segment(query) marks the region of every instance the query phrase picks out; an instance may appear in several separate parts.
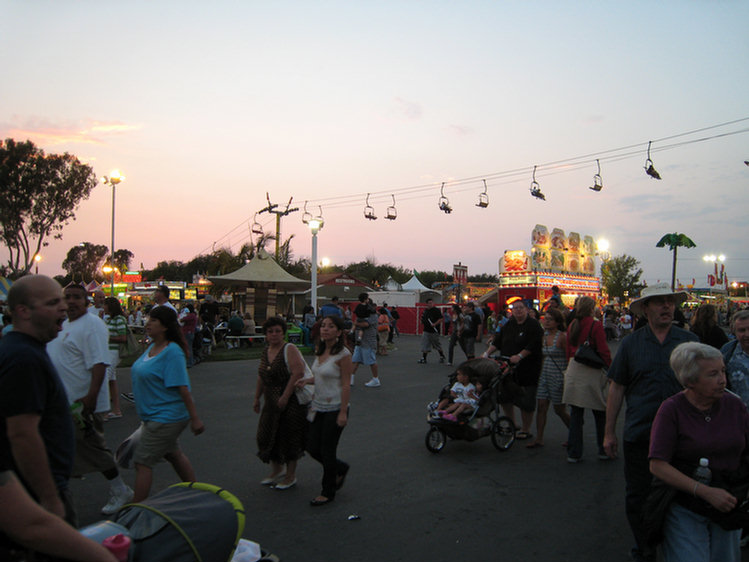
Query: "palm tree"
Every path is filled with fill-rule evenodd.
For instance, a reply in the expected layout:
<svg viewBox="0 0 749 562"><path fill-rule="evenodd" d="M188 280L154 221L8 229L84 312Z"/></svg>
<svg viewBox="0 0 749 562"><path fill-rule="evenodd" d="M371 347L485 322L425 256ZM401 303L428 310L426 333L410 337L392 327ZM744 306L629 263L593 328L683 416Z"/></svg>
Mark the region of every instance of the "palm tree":
<svg viewBox="0 0 749 562"><path fill-rule="evenodd" d="M673 253L673 259L671 285L672 292L675 290L677 255L677 247L693 248L697 245L688 237L684 234L680 233L671 233L665 235L657 242L656 247L663 247L668 246Z"/></svg>

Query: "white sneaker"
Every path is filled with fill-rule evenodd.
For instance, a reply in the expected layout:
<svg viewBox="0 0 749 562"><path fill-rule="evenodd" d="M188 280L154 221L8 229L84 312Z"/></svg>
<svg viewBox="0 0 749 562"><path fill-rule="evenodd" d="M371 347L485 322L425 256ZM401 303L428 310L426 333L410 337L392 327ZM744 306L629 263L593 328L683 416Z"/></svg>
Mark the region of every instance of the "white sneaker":
<svg viewBox="0 0 749 562"><path fill-rule="evenodd" d="M371 380L366 383L365 384L366 387L380 387L381 385L379 378L372 378Z"/></svg>
<svg viewBox="0 0 749 562"><path fill-rule="evenodd" d="M128 503L133 499L134 493L132 489L126 486L125 490L120 493L111 493L109 500L105 506L101 510L101 514L110 515L116 513L122 506Z"/></svg>
<svg viewBox="0 0 749 562"><path fill-rule="evenodd" d="M351 377L350 382L350 386L354 386L354 376L356 375L352 374Z"/></svg>

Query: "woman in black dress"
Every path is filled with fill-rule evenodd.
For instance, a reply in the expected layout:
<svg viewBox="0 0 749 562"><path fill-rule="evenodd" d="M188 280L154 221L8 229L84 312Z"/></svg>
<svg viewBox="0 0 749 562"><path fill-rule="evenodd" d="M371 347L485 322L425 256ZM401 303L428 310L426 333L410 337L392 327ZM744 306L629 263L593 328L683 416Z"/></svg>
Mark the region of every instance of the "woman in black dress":
<svg viewBox="0 0 749 562"><path fill-rule="evenodd" d="M261 412L257 431L258 456L263 462L271 464L271 474L261 481L261 485L272 486L278 490L286 490L296 485L296 468L298 459L304 455L305 439L307 430L306 407L299 404L294 393L295 382L304 376L305 370L304 360L295 345L284 342L286 323L282 318L274 317L267 320L263 326L266 338L266 345L262 355L253 406L255 413ZM264 396L264 403L261 411L260 406L260 398Z"/></svg>

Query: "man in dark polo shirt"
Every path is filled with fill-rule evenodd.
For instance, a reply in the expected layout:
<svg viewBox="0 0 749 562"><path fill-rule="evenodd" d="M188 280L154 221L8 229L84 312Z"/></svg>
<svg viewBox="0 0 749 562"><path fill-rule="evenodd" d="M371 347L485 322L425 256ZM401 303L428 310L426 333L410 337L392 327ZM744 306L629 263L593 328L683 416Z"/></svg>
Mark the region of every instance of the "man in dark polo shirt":
<svg viewBox="0 0 749 562"><path fill-rule="evenodd" d="M510 362L516 366L513 378L517 385L514 392L506 384L499 398L503 411L514 421L514 406L519 407L521 414L521 428L516 435L518 439L526 439L532 436L530 432L536 405L536 392L543 361L543 335L544 331L539 322L530 316L528 307L524 301L518 300L512 304L511 317L497 335L483 356L488 357L497 349L502 355L510 356Z"/></svg>
<svg viewBox="0 0 749 562"><path fill-rule="evenodd" d="M71 415L66 394L61 381L45 350L45 344L56 338L65 319L66 305L60 285L55 281L41 274L22 278L13 284L8 294L8 304L13 316L14 330L0 340L0 454L3 466L12 467L27 489L45 509L75 524L75 516L68 490L68 482L73 466L75 441Z"/></svg>
<svg viewBox="0 0 749 562"><path fill-rule="evenodd" d="M673 324L675 306L688 298L685 292L672 292L668 284L662 283L643 289L641 297L631 303L630 309L634 315L644 314L648 323L623 339L619 347L608 372L610 384L607 402L604 447L607 454L614 459L617 455L616 421L625 397L627 402L622 447L625 465L626 497L625 506L627 517L637 545L630 552L634 561L655 561L655 550L645 544L642 516L643 504L649 492L652 476L649 470L648 454L651 425L658 409L664 400L683 389L670 367L669 361L672 350L681 343L698 340L697 336Z"/></svg>

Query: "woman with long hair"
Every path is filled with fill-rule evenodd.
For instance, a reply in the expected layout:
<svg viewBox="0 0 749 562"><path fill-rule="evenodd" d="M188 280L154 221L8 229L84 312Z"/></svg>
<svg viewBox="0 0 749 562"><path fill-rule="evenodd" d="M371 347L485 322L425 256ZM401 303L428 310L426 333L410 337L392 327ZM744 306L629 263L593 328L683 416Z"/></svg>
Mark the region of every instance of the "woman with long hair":
<svg viewBox="0 0 749 562"><path fill-rule="evenodd" d="M302 379L296 383L298 387L314 382L315 390L311 408L314 418L310 426L307 449L311 456L323 465L322 492L310 501L312 506L320 506L333 501L337 491L342 487L350 466L337 457L337 447L342 432L348 421L348 411L350 396L350 385L352 369L351 354L344 344L344 322L340 317L328 316L322 320L320 327L320 340L315 352L316 356L312 369L314 380Z"/></svg>
<svg viewBox="0 0 749 562"><path fill-rule="evenodd" d="M701 342L719 349L728 342L728 338L725 333L718 325L718 310L713 304L703 304L697 310L692 328L692 332L698 336Z"/></svg>
<svg viewBox="0 0 749 562"><path fill-rule="evenodd" d="M107 367L106 372L106 378L108 382L111 402L111 410L107 415L105 419L117 419L122 417L120 402L120 397L116 377L116 370L119 363L120 357L119 351L120 345L127 343L127 337L128 331L127 322L119 300L113 297L105 298L103 307L109 334L109 341L110 363Z"/></svg>
<svg viewBox="0 0 749 562"><path fill-rule="evenodd" d="M453 365L454 351L456 344L460 345L462 351L465 353L465 348L460 337L463 327L463 313L459 304L452 304L450 311L450 325L451 329L448 350L448 360L447 365Z"/></svg>
<svg viewBox="0 0 749 562"><path fill-rule="evenodd" d="M294 392L296 382L305 375L304 359L296 346L284 341L287 325L286 321L279 317L271 317L264 323L263 327L266 338L266 346L262 353L253 406L253 410L260 415L256 437L259 458L265 463L271 463L271 474L259 482L265 486L271 486L280 491L286 490L296 485L296 474L297 462L304 454L307 426L305 406L299 404ZM265 400L261 411L260 398Z"/></svg>
<svg viewBox="0 0 749 562"><path fill-rule="evenodd" d="M565 372L563 402L570 406L570 418L568 442L567 448L568 452L567 461L574 464L581 460L583 451L583 442L582 438L585 408L591 409L595 419L598 451L598 458L603 461L609 458L605 453L603 446L606 401L605 392L608 382L602 368L594 368L583 364L573 359L579 346L587 342L599 355L607 367L611 364L611 356L604 329L600 322L594 318L595 300L590 297L580 297L575 306L575 318L570 325L567 338L566 354L568 361L568 366Z"/></svg>
<svg viewBox="0 0 749 562"><path fill-rule="evenodd" d="M134 502L142 501L149 495L153 477L153 466L163 458L171 464L182 481L194 482L196 478L193 468L188 458L179 448L178 437L189 424L193 433L198 435L204 432L205 428L197 413L190 389L190 384L186 366L187 346L179 324L176 312L171 307L159 306L150 311L145 330L152 342L141 357L132 365L131 372L136 409L142 422L141 437L134 454L136 476Z"/></svg>
<svg viewBox="0 0 749 562"><path fill-rule="evenodd" d="M570 417L562 400L564 384L564 373L567 367L566 348L567 343L564 317L558 308L552 306L547 308L542 317L541 322L544 329L543 344L543 352L544 360L538 384L536 421L537 433L535 438L525 447L532 448L544 446L544 433L549 407L551 403L556 414L569 429Z"/></svg>

